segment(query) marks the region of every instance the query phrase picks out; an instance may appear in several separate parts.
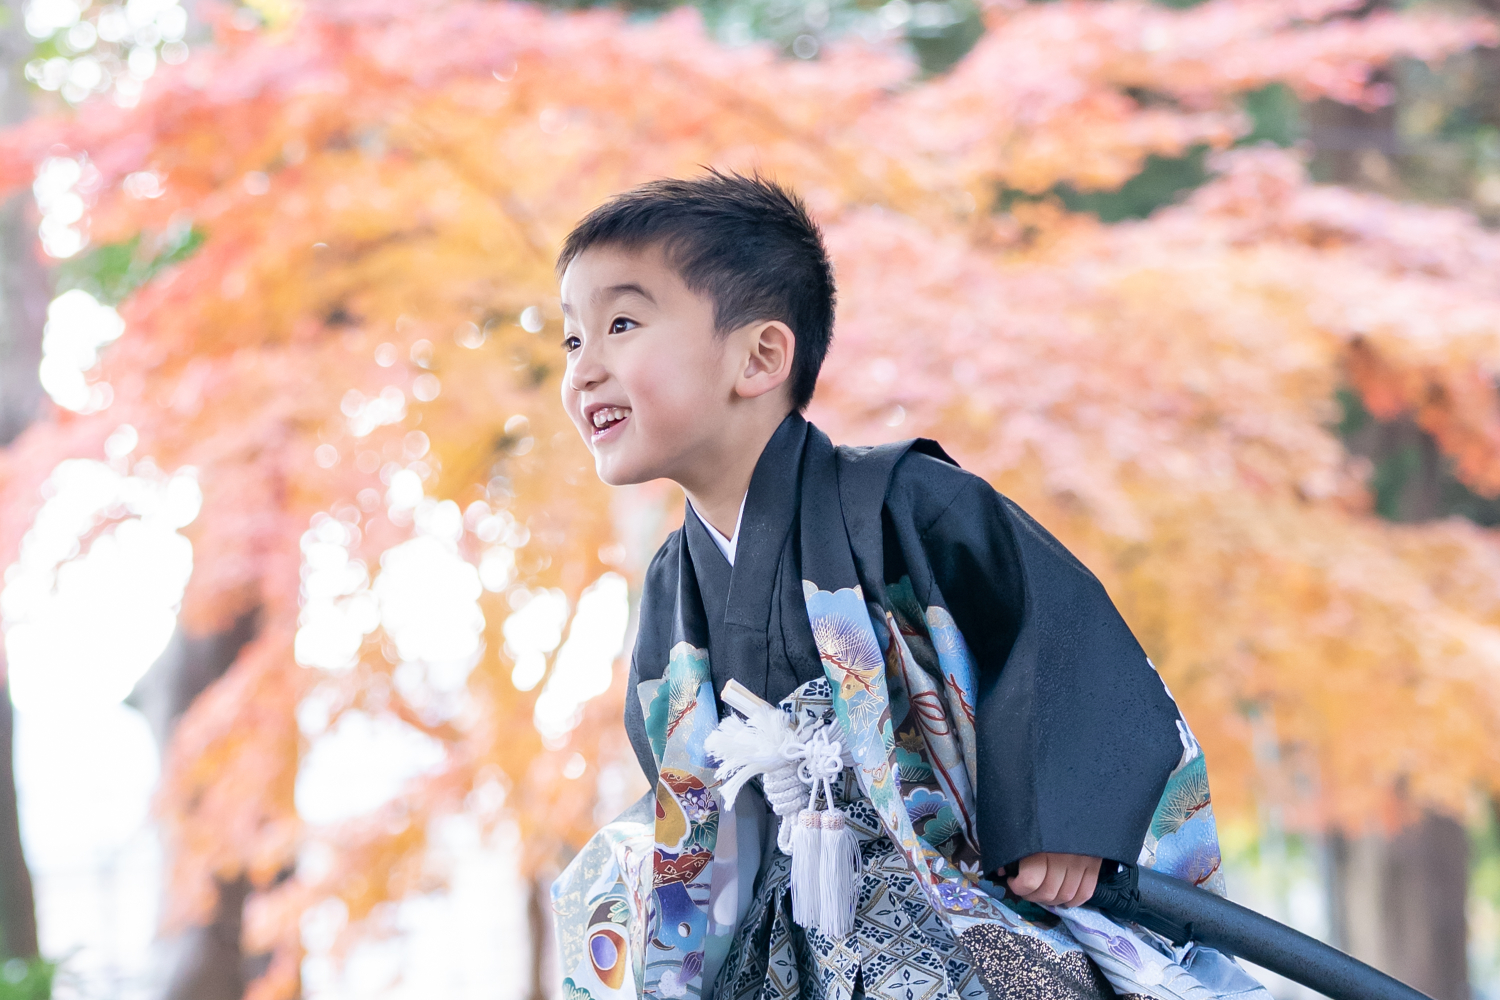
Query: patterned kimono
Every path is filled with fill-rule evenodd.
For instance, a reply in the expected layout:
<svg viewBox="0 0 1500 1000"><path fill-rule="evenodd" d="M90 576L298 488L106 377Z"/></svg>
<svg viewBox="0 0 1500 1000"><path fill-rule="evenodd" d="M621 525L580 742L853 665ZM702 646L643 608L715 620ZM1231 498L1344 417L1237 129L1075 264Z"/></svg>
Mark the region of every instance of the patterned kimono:
<svg viewBox="0 0 1500 1000"><path fill-rule="evenodd" d="M1090 907L1044 909L1008 895L993 873L1032 853L1065 852L1145 865L1222 892L1218 845L1202 752L1157 674L1096 579L1039 525L927 440L869 448L836 447L795 413L770 440L752 476L732 568L691 509L647 571L625 725L653 791L596 835L555 883L554 897L566 1000L641 996L751 998L1093 1000L1117 995L1165 1000L1269 996L1232 961L1209 949L1172 942ZM788 858L778 851L761 794L753 785L724 802L706 741L728 711L717 696L731 679L799 721L825 725L840 738L850 761L833 790L858 840L863 861L852 933L840 940L796 924L788 897Z"/></svg>

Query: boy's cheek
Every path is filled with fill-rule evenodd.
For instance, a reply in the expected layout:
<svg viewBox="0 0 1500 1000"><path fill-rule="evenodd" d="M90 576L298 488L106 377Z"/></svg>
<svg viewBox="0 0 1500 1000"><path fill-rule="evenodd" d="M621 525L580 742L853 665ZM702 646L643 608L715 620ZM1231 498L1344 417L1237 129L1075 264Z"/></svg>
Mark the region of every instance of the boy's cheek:
<svg viewBox="0 0 1500 1000"><path fill-rule="evenodd" d="M576 394L564 387L561 400L564 411L577 431L587 444L591 435Z"/></svg>
<svg viewBox="0 0 1500 1000"><path fill-rule="evenodd" d="M591 435L582 414L569 410L568 415L577 432L586 444L589 443Z"/></svg>

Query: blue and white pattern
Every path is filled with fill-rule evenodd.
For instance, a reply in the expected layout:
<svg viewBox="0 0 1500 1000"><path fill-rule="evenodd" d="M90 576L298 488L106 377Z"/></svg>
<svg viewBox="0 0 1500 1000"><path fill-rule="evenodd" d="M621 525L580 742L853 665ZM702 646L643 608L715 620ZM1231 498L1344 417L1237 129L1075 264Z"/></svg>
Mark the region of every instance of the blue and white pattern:
<svg viewBox="0 0 1500 1000"><path fill-rule="evenodd" d="M803 581L809 619L830 684L835 712L854 757L857 780L924 891L926 900L959 942L977 928L971 953L998 930L1044 942L1065 966L1071 953L1086 952L1117 993L1168 1000L1269 997L1255 981L1221 956L1209 959L1206 949L1175 950L1158 936L1090 909L1049 909L1046 916L1028 916L1002 901L1003 889L986 880L977 866L978 848L963 817L972 816L974 671L965 641L945 609L935 606L920 615L905 580L890 588L891 610L867 604L859 586L829 592ZM1201 748L1182 722L1183 758L1169 779L1142 852L1142 864L1222 893L1218 843ZM1189 958L1201 953L1216 971L1207 984L1194 975ZM876 669L870 649L883 650L885 670ZM1087 982L1067 996L1087 996ZM957 996L952 983L938 996ZM908 708L893 719L892 704ZM941 695L933 676L944 678Z"/></svg>
<svg viewBox="0 0 1500 1000"><path fill-rule="evenodd" d="M890 608L870 604L858 586L826 591L805 580L802 591L826 678L805 683L781 707L798 718L836 718L854 763L836 782L836 794L860 842L865 864L852 934L841 941L798 927L791 919L785 856L773 852L742 925L713 921L711 908L722 881L736 879L736 859L717 834L725 812L705 740L719 722L706 649L678 642L661 679L639 683L637 693L661 779L653 793L595 836L553 887L566 994L572 1000L703 997L710 993L731 1000L853 996L855 984L876 1000L969 1000L1006 994L1007 983L1026 980L1055 1000L1105 1000L1110 993L1161 1000L1269 1000L1263 989L1233 963L1208 949L1174 947L1154 934L1086 908L1049 910L1013 901L981 871L975 828L975 669L963 637L943 607L919 608L905 580L889 587ZM1140 863L1222 893L1218 843L1202 750L1182 723L1183 758L1169 779L1142 849ZM703 979L719 968L716 987Z"/></svg>

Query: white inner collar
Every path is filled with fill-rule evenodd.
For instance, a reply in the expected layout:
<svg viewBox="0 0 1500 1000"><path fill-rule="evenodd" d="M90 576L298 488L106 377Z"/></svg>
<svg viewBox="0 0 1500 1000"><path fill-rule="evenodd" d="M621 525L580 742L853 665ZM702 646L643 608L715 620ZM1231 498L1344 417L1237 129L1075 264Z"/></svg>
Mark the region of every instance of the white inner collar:
<svg viewBox="0 0 1500 1000"><path fill-rule="evenodd" d="M699 514L699 519L708 532L731 566L734 565L740 527L748 494L742 498L734 529L733 537L726 537L704 518Z"/></svg>

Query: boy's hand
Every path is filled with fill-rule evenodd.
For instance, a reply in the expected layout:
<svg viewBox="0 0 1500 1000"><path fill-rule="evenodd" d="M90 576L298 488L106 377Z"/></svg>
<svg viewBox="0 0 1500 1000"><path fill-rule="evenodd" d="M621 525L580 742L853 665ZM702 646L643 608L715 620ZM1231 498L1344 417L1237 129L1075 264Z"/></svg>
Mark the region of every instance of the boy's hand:
<svg viewBox="0 0 1500 1000"><path fill-rule="evenodd" d="M1101 858L1063 853L1038 853L1020 861L1017 874L1008 879L1009 889L1016 895L1035 904L1068 907L1077 906L1087 902L1095 890L1101 866Z"/></svg>

